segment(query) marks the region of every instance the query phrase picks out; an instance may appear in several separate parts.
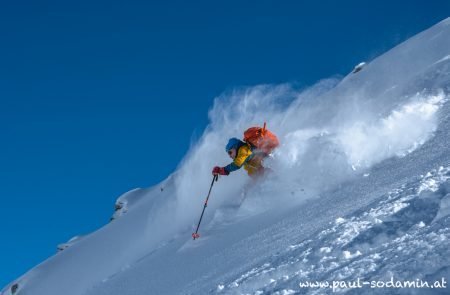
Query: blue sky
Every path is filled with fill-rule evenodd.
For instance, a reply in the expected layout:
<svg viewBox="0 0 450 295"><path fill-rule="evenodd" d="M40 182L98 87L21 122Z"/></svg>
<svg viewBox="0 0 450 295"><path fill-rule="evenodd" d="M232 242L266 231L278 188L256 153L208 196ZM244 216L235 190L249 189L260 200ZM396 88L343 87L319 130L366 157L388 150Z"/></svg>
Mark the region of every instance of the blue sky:
<svg viewBox="0 0 450 295"><path fill-rule="evenodd" d="M237 86L288 82L307 87L322 78L346 74L360 61L372 59L401 42L447 17L450 7L450 1L328 1L120 1L3 1L0 6L0 132L2 139L0 146L0 197L2 208L0 216L0 288L54 253L57 245L75 235L88 233L107 223L112 213L115 199L123 193L135 187L147 187L157 183L174 171L193 140L199 136L208 123L207 113L216 95Z"/></svg>

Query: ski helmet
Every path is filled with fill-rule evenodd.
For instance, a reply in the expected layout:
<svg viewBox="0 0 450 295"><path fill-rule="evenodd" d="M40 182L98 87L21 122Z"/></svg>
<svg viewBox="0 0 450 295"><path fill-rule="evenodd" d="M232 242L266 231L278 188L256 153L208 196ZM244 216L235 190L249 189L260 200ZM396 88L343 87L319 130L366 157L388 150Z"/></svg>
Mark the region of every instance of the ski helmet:
<svg viewBox="0 0 450 295"><path fill-rule="evenodd" d="M226 152L229 152L231 149L236 148L241 144L241 140L240 140L236 138L231 138L226 146Z"/></svg>

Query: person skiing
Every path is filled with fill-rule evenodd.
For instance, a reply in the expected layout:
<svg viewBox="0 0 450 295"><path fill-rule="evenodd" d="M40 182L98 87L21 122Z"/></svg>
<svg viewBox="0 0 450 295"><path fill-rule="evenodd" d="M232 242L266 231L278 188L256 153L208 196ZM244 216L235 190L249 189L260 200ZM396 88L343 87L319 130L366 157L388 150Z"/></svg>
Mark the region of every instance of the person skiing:
<svg viewBox="0 0 450 295"><path fill-rule="evenodd" d="M263 160L279 145L278 137L266 129L266 123L264 123L264 128L256 127L251 127L244 132L244 142L236 138L231 138L226 146L225 150L233 161L233 162L223 167L215 166L212 171L212 175L228 175L232 172L244 167L250 177L255 178L264 174Z"/></svg>
<svg viewBox="0 0 450 295"><path fill-rule="evenodd" d="M236 138L231 138L228 142L225 149L228 154L233 161L226 166L222 167L217 166L213 168L212 173L214 175L229 175L230 173L239 169L242 167L246 170L249 176L254 177L261 176L264 172L264 168L262 164L263 160L266 156L261 152L259 152L252 148L250 144L240 140Z"/></svg>

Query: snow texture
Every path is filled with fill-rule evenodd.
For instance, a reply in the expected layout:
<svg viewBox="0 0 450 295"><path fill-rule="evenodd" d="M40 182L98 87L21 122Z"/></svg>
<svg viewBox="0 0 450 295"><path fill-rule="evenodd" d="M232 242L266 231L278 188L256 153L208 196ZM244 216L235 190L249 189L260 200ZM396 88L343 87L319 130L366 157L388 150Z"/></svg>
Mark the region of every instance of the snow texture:
<svg viewBox="0 0 450 295"><path fill-rule="evenodd" d="M15 295L45 295L221 294L326 294L334 292L353 294L448 294L449 288L354 288L344 285L334 290L330 288L300 287L305 282L355 281L421 280L432 282L440 280L450 281L450 131L450 19L446 19L365 65L363 70L340 79L326 79L307 89L298 90L290 85L267 85L238 89L217 98L210 112L210 123L199 141L191 147L177 170L165 181L151 188L133 190L118 199L112 221L95 232L61 245L62 250L5 287L1 294L10 295L12 285L18 284ZM221 179L215 184L200 232L200 239L193 241L190 236L198 220L211 179L211 167L229 163L224 148L228 137L242 137L242 130L268 122L268 128L279 136L281 145L266 163L274 171L258 183L252 183L241 170Z"/></svg>

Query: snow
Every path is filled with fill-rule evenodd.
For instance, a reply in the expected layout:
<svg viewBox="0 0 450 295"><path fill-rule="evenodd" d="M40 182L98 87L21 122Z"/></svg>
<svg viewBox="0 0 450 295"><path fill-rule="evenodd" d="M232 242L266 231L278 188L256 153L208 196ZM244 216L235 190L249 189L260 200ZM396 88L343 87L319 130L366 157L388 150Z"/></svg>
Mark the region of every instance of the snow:
<svg viewBox="0 0 450 295"><path fill-rule="evenodd" d="M84 237L82 236L73 236L68 242L64 243L58 245L57 248L58 251L62 251L66 249L82 239Z"/></svg>
<svg viewBox="0 0 450 295"><path fill-rule="evenodd" d="M364 68L366 64L365 62L362 62L360 63L354 67L354 68L352 72L352 73L356 73L360 71Z"/></svg>
<svg viewBox="0 0 450 295"><path fill-rule="evenodd" d="M436 62L436 64L442 62L446 61L450 59L450 55L448 55L444 57Z"/></svg>
<svg viewBox="0 0 450 295"><path fill-rule="evenodd" d="M326 79L305 90L298 90L289 85L262 85L233 91L217 98L210 112L210 123L198 143L189 150L179 167L169 178L151 188L133 190L118 198L113 221L93 233L68 242L64 249L3 288L2 295L10 295L12 284L18 284L18 294L112 295L153 294L328 294L332 292L358 294L362 291L351 287L356 281L423 280L431 282L450 279L450 145L450 106L448 102L450 87L450 28L448 18L370 62L357 75L351 74L341 80ZM229 137L239 137L245 128L265 122L280 138L282 145L266 163L274 172L258 184L251 183L241 170L215 183L200 231L201 238L193 242L191 235L202 209L211 180L210 167L228 162L223 147ZM433 289L397 289L373 288L366 284L363 291L378 294L433 294ZM299 287L305 282L329 283L329 288ZM331 288L334 281L344 287Z"/></svg>

